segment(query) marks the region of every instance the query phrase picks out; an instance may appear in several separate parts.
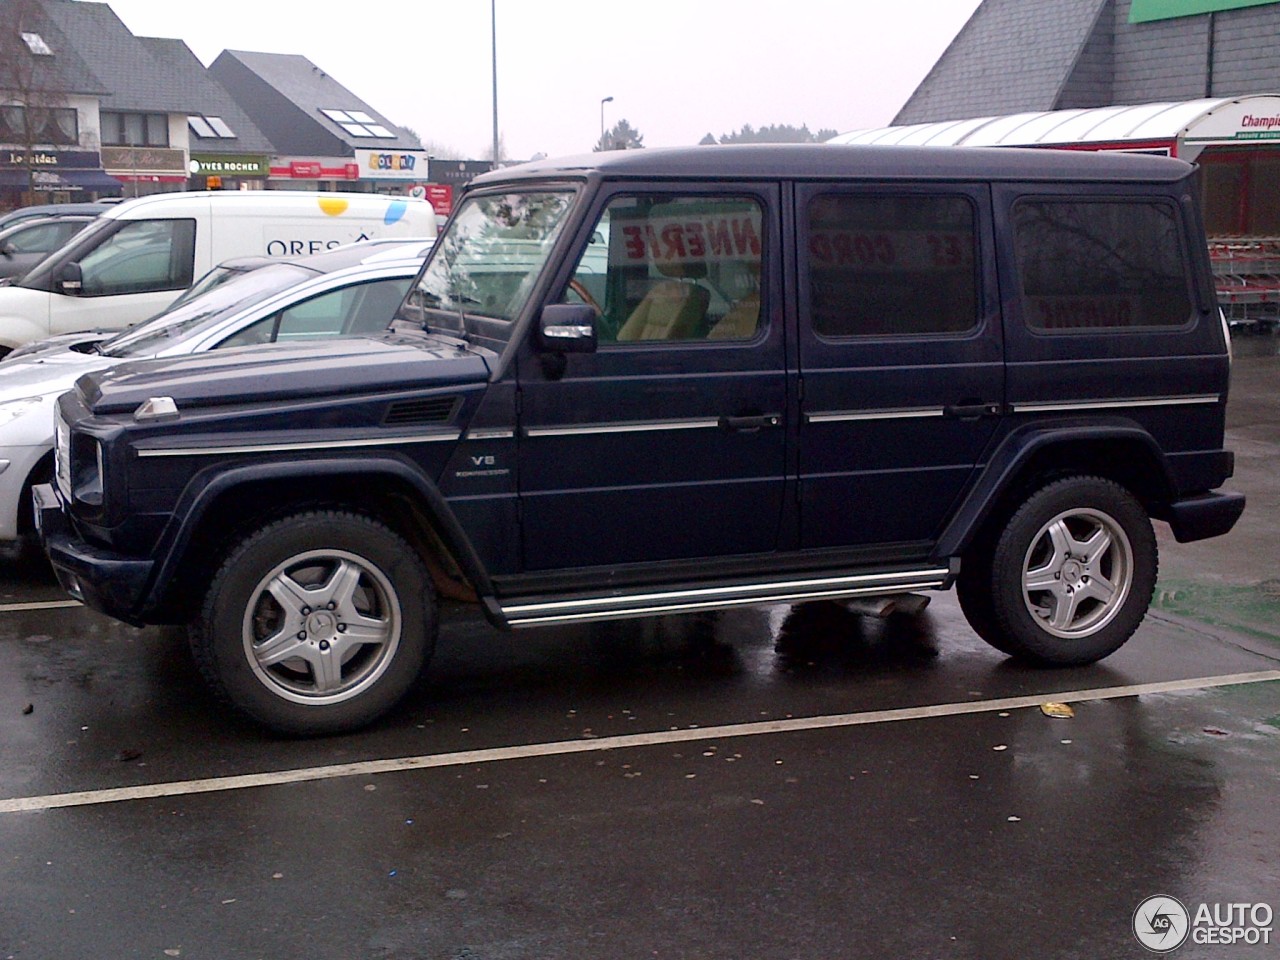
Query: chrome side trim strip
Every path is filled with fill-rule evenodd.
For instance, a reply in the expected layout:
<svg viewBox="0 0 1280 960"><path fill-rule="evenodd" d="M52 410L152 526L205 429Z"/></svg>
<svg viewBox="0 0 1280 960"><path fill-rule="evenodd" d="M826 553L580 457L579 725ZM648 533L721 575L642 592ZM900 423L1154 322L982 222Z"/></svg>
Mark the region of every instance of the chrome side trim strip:
<svg viewBox="0 0 1280 960"><path fill-rule="evenodd" d="M1151 407L1218 404L1222 395L1215 394L1122 399L1019 403L1011 406L1011 411L1015 413L1040 412L1063 412L1106 409L1122 409L1134 407Z"/></svg>
<svg viewBox="0 0 1280 960"><path fill-rule="evenodd" d="M612 434L651 431L666 431L719 428L719 420L714 418L704 419L697 419L623 422L608 424L590 424L525 428L525 436L532 437Z"/></svg>
<svg viewBox="0 0 1280 960"><path fill-rule="evenodd" d="M505 616L576 609L605 608L613 605L626 606L691 601L695 602L720 597L724 598L746 595L757 596L813 590L838 590L854 588L905 589L899 581L945 581L950 572L946 567L884 573L733 585L620 596L616 595L530 604L517 604L501 607Z"/></svg>
<svg viewBox="0 0 1280 960"><path fill-rule="evenodd" d="M814 413L806 415L806 423L824 423L938 417L945 416L944 408L900 408L896 409L852 411L838 411Z"/></svg>
<svg viewBox="0 0 1280 960"><path fill-rule="evenodd" d="M469 431L464 439L468 440L485 441L490 440L513 439L515 435L514 431L510 429L477 429Z"/></svg>
<svg viewBox="0 0 1280 960"><path fill-rule="evenodd" d="M870 585L806 589L741 596L725 596L718 599L691 599L650 606L620 603L612 609L582 610L559 613L551 612L507 617L508 624L513 628L528 627L557 623L621 619L710 610L759 604L886 594L941 587L947 580L944 570L941 576L881 583ZM633 598L613 598L615 602Z"/></svg>
<svg viewBox="0 0 1280 960"><path fill-rule="evenodd" d="M313 450L324 450L455 441L461 436L461 431L452 431L447 433L413 436L370 438L352 440L304 441L289 443L173 448L137 449L137 456L141 458L194 456L249 453L268 453Z"/></svg>

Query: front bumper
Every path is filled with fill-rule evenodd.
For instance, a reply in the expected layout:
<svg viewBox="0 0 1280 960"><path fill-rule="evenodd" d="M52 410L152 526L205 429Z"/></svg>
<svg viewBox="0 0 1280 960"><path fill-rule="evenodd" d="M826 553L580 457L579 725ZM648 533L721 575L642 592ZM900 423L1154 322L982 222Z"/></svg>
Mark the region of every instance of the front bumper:
<svg viewBox="0 0 1280 960"><path fill-rule="evenodd" d="M137 614L141 610L154 567L154 561L124 557L90 544L76 536L59 495L50 483L33 487L33 504L37 530L61 586L70 594L94 609L130 624L143 625Z"/></svg>

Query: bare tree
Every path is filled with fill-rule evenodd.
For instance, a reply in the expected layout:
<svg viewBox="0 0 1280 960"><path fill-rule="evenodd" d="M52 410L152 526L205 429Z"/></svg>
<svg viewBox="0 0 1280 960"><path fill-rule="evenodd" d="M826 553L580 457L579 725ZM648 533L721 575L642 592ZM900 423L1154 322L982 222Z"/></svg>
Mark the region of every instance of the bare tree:
<svg viewBox="0 0 1280 960"><path fill-rule="evenodd" d="M78 142L74 110L67 106L66 90L59 61L42 34L46 22L40 0L0 0L0 142L12 144L21 157L20 167L26 171L25 203L35 202L39 148Z"/></svg>

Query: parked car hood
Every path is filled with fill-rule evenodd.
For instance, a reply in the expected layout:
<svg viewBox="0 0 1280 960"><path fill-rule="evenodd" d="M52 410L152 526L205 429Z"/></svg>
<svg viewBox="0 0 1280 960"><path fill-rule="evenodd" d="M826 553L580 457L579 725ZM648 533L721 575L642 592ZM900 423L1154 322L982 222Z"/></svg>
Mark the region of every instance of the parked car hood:
<svg viewBox="0 0 1280 960"><path fill-rule="evenodd" d="M2 362L6 365L20 358L26 360L55 353L74 351L81 353L94 352L94 346L120 333L121 329L95 329L49 337L20 346L5 356ZM0 366L0 371L8 368Z"/></svg>
<svg viewBox="0 0 1280 960"><path fill-rule="evenodd" d="M488 379L490 369L483 354L458 341L422 335L386 334L374 337L261 345L185 356L118 363L110 369L81 378L76 384L86 404L96 415L131 411L151 397L172 397L179 409L276 401L300 397L309 399L420 389L427 386L478 383Z"/></svg>
<svg viewBox="0 0 1280 960"><path fill-rule="evenodd" d="M84 353L63 349L42 354L6 359L0 365L0 403L24 397L39 396L72 390L77 379L84 374L110 367L120 361L94 353Z"/></svg>

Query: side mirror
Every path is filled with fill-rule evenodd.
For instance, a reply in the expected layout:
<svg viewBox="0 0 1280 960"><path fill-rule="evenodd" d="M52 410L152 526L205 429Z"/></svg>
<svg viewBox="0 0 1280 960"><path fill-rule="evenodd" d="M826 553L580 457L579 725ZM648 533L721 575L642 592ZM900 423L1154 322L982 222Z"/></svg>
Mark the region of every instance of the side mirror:
<svg viewBox="0 0 1280 960"><path fill-rule="evenodd" d="M76 262L70 262L60 268L57 275L57 285L61 292L70 295L79 295L82 290L82 274L80 264Z"/></svg>
<svg viewBox="0 0 1280 960"><path fill-rule="evenodd" d="M597 347L596 312L593 307L583 304L552 304L544 307L539 318L538 329L538 342L543 349L563 353L593 353Z"/></svg>

